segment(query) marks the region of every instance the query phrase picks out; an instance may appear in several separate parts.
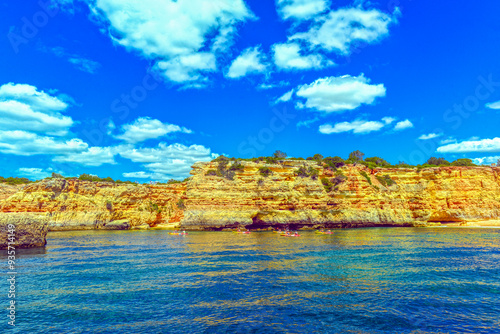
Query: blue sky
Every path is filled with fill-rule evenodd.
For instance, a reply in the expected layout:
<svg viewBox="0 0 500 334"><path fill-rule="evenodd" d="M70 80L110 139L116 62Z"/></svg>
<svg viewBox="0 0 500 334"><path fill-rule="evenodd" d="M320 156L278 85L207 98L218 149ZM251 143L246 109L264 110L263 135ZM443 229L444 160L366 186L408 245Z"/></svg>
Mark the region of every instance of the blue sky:
<svg viewBox="0 0 500 334"><path fill-rule="evenodd" d="M0 175L23 176L37 179L58 172L68 176L89 173L121 179L145 181L187 177L193 162L210 160L220 154L244 158L271 155L277 148L294 157L308 157L316 153L345 157L358 148L369 156L380 156L391 162L422 163L432 156L442 156L449 160L467 157L486 165L500 159L500 69L498 59L500 48L500 3L490 0L475 4L470 1L437 2L424 0L351 1L303 0L142 0L45 0L41 1L0 1L0 127Z"/></svg>

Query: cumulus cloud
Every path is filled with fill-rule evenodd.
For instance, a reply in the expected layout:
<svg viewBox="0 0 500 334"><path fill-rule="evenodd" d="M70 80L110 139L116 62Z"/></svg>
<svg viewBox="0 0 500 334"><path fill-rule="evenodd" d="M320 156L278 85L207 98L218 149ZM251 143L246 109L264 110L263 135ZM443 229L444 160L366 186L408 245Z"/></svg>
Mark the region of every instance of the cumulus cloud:
<svg viewBox="0 0 500 334"><path fill-rule="evenodd" d="M192 131L184 127L172 124L164 123L158 120L147 117L140 117L130 124L126 124L121 127L122 133L118 135L115 135L115 138L123 140L129 143L138 143L150 139L154 139L162 137L170 133L178 132L183 133L192 133Z"/></svg>
<svg viewBox="0 0 500 334"><path fill-rule="evenodd" d="M263 56L260 51L258 46L252 48L248 48L241 53L232 63L230 67L226 76L230 78L235 79L245 76L249 74L261 73L266 71L267 67L263 62Z"/></svg>
<svg viewBox="0 0 500 334"><path fill-rule="evenodd" d="M312 25L307 32L299 32L289 37L290 40L302 40L306 42L313 48L321 48L327 51L342 54L349 54L351 47L354 43L360 43L371 44L377 42L389 34L389 26L397 22L398 8L392 16L376 9L366 10L359 8L343 8L330 12Z"/></svg>
<svg viewBox="0 0 500 334"><path fill-rule="evenodd" d="M407 119L403 121L397 122L394 128L395 131L400 131L405 129L412 128L414 127L413 123Z"/></svg>
<svg viewBox="0 0 500 334"><path fill-rule="evenodd" d="M351 132L355 134L366 134L371 132L380 131L386 124L385 122L360 120L356 120L351 122L343 122L337 123L332 126L331 124L324 124L319 127L319 132L323 134L329 134L338 133Z"/></svg>
<svg viewBox="0 0 500 334"><path fill-rule="evenodd" d="M42 179L51 175L51 172L43 170L44 169L38 168L18 168L18 173L23 176L26 176L31 179L36 180ZM50 167L49 170L51 170Z"/></svg>
<svg viewBox="0 0 500 334"><path fill-rule="evenodd" d="M218 156L209 149L201 145L196 145L186 146L178 143L169 145L165 143L160 143L157 147L149 148L136 148L122 149L119 153L122 157L138 163L142 163L144 168L149 171L144 174L153 175L157 179L164 179L186 177L189 173L193 164L199 161L209 161Z"/></svg>
<svg viewBox="0 0 500 334"><path fill-rule="evenodd" d="M396 121L396 118L392 117L383 117L382 120L384 123L388 125L389 124L394 123L392 122Z"/></svg>
<svg viewBox="0 0 500 334"><path fill-rule="evenodd" d="M16 131L0 131L0 153L19 155L21 156L44 155L60 155L75 154L83 152L88 149L88 144L77 138L67 140L57 139L52 137L42 136L32 133L24 131L14 130Z"/></svg>
<svg viewBox="0 0 500 334"><path fill-rule="evenodd" d="M144 178L151 179L155 178L155 175L150 173L147 173L143 171L139 171L141 172L130 172L121 174L125 177L130 178Z"/></svg>
<svg viewBox="0 0 500 334"><path fill-rule="evenodd" d="M487 108L496 110L500 109L500 101L496 101L498 102L488 103L486 105Z"/></svg>
<svg viewBox="0 0 500 334"><path fill-rule="evenodd" d="M417 138L420 140L427 140L436 138L442 136L442 134L430 133L428 134L423 134L419 137Z"/></svg>
<svg viewBox="0 0 500 334"><path fill-rule="evenodd" d="M488 156L490 157L485 157L472 159L474 163L480 165L484 165L497 164L500 159L500 156Z"/></svg>
<svg viewBox="0 0 500 334"><path fill-rule="evenodd" d="M383 84L370 84L370 80L366 78L362 74L356 77L348 75L337 77L327 77L318 79L310 84L299 86L296 93L297 96L306 99L305 104L300 101L297 105L298 108L307 108L328 113L339 112L356 109L363 104L373 104L376 98L385 96L386 90Z"/></svg>
<svg viewBox="0 0 500 334"><path fill-rule="evenodd" d="M68 104L61 98L55 97L43 91L39 91L37 87L25 84L20 84L8 83L0 86L0 130L24 130L45 133L49 135L62 136L67 134L68 130L73 124L73 118L60 114L68 108Z"/></svg>
<svg viewBox="0 0 500 334"><path fill-rule="evenodd" d="M283 20L291 19L302 20L311 18L326 11L331 2L327 0L276 0L276 5L278 13Z"/></svg>
<svg viewBox="0 0 500 334"><path fill-rule="evenodd" d="M273 49L274 57L273 55L275 65L280 69L285 70L296 70L319 69L334 65L332 61L325 60L323 56L318 54L314 54L303 56L300 53L300 46L296 43L285 43L283 44L274 44L272 48Z"/></svg>
<svg viewBox="0 0 500 334"><path fill-rule="evenodd" d="M206 74L216 70L216 58L226 52L231 45L238 24L254 18L252 13L243 0L166 0L162 1L150 0L137 1L133 0L101 0L94 2L89 2L89 6L96 17L96 21L101 22L107 27L109 37L117 44L122 46L128 50L138 52L144 57L151 60L156 64L155 68L168 80L179 83L202 82L206 79Z"/></svg>
<svg viewBox="0 0 500 334"><path fill-rule="evenodd" d="M116 164L114 157L117 153L117 147L89 147L87 150L77 153L68 154L68 155L57 156L52 159L56 162L71 163L75 163L80 164L86 166L100 166L104 164Z"/></svg>
<svg viewBox="0 0 500 334"><path fill-rule="evenodd" d="M461 153L484 152L500 152L500 137L496 137L491 139L473 140L469 140L458 143L453 143L438 147L437 151L441 153Z"/></svg>

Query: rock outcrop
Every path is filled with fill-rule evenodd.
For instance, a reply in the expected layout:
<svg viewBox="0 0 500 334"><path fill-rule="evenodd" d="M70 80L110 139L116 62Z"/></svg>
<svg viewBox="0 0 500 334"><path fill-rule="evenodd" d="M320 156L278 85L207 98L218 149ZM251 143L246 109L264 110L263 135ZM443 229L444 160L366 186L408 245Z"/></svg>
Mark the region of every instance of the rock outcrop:
<svg viewBox="0 0 500 334"><path fill-rule="evenodd" d="M46 237L48 229L48 221L43 215L26 213L9 213L9 214L0 214L0 249L8 249L9 241L14 243L9 246L14 246L15 249L24 248L42 247L46 245ZM9 226L13 226L13 228L9 228Z"/></svg>
<svg viewBox="0 0 500 334"><path fill-rule="evenodd" d="M270 164L243 162L244 170L238 172L232 181L222 177L206 175L209 170L217 169L217 163L198 163L193 166L192 176L187 185L183 226L192 229L222 229L242 225L252 228L276 227L285 224L294 227L326 227L415 226L433 223L448 223L465 224L469 222L493 220L500 218L500 168L484 167L448 167L417 169L376 169L372 171L362 165L341 167L345 180L334 190L327 192L320 178L334 179L334 173L311 161L288 160L280 164ZM296 176L297 169L302 166L318 170L319 175L313 178ZM273 170L269 177L261 176L259 170L262 166ZM390 186L384 177L396 182Z"/></svg>
<svg viewBox="0 0 500 334"><path fill-rule="evenodd" d="M446 223L458 225L473 224L479 225L498 223L500 219L500 167L442 167L418 169L379 168L371 170L361 165L350 165L342 167L339 172L330 171L314 161L296 160L286 160L277 165L242 161L244 168L236 171L233 180L208 174L209 170L217 170L217 162L196 163L187 182L165 185L116 184L109 182L95 182L59 179L46 180L24 186L8 198L0 199L0 212L26 212L43 214L49 222L49 230L92 229L127 229L170 228L180 227L195 230L217 230L242 226L252 229L262 229L287 225L292 228L311 227L343 228L377 226L426 226ZM297 176L297 170L301 168L318 171L307 177ZM269 168L273 173L265 178L258 168ZM323 186L325 181L334 183L329 187Z"/></svg>
<svg viewBox="0 0 500 334"><path fill-rule="evenodd" d="M109 182L98 182L82 181L74 179L49 179L27 185L14 194L0 202L0 212L31 212L43 214L49 222L49 231L68 230L105 229L127 229L143 225L153 226L163 223L179 223L183 216L183 211L179 209L177 203L185 191L185 184L159 185L120 184Z"/></svg>

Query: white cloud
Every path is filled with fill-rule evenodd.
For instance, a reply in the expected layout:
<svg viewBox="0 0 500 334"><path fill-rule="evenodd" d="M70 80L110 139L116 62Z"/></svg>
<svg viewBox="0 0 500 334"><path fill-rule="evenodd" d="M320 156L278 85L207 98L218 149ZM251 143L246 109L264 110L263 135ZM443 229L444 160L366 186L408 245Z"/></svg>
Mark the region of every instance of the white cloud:
<svg viewBox="0 0 500 334"><path fill-rule="evenodd" d="M43 170L44 169L38 168L19 168L18 171L19 174L35 180L42 179L51 175L51 172Z"/></svg>
<svg viewBox="0 0 500 334"><path fill-rule="evenodd" d="M498 137L492 139L472 140L464 141L457 143L448 144L437 148L437 152L444 153L459 153L482 152L500 152L500 138Z"/></svg>
<svg viewBox="0 0 500 334"><path fill-rule="evenodd" d="M155 68L161 72L167 79L179 83L202 82L206 80L205 74L216 70L216 58L226 52L231 45L238 24L254 17L243 0L166 0L162 1L152 0L101 0L93 2L89 2L89 6L99 22L104 23L107 27L110 38L116 43L131 51L137 51L146 58L151 60L156 64Z"/></svg>
<svg viewBox="0 0 500 334"><path fill-rule="evenodd" d="M443 145L451 143L454 143L458 141L456 139L452 137L449 137L440 141L440 144Z"/></svg>
<svg viewBox="0 0 500 334"><path fill-rule="evenodd" d="M207 72L213 72L217 69L215 55L207 52L201 52L192 54L180 56L168 61L159 61L155 66L155 68L164 74L171 81L179 83L191 81L205 81L202 75L198 73L202 71Z"/></svg>
<svg viewBox="0 0 500 334"><path fill-rule="evenodd" d="M369 44L377 42L389 34L389 26L397 22L398 8L392 16L374 9L370 10L364 10L360 8L343 8L331 12L319 20L306 32L299 32L289 38L291 40L299 39L308 42L313 47L319 47L331 52L343 54L348 54L352 45L357 42Z"/></svg>
<svg viewBox="0 0 500 334"><path fill-rule="evenodd" d="M420 140L427 140L436 138L442 136L442 134L430 133L428 134L423 134L419 137L417 138Z"/></svg>
<svg viewBox="0 0 500 334"><path fill-rule="evenodd" d="M148 178L150 179L155 178L155 175L150 173L147 173L143 171L139 171L141 172L130 172L121 174L125 177L130 178Z"/></svg>
<svg viewBox="0 0 500 334"><path fill-rule="evenodd" d="M396 121L396 118L392 117L383 117L382 120L384 123L388 125L389 124L394 123L392 122Z"/></svg>
<svg viewBox="0 0 500 334"><path fill-rule="evenodd" d="M72 64L78 69L85 72L89 73L94 74L96 73L101 64L95 61L86 58L77 54L73 54L67 51L61 47L52 47L52 48L41 46L41 50L46 52L51 53L60 58L65 59Z"/></svg>
<svg viewBox="0 0 500 334"><path fill-rule="evenodd" d="M241 53L233 62L230 67L226 76L234 79L238 78L243 77L249 74L261 73L267 70L267 65L263 64L263 56L260 51L258 46L252 48L248 48Z"/></svg>
<svg viewBox="0 0 500 334"><path fill-rule="evenodd" d="M60 113L68 108L68 104L61 98L55 97L37 89L34 85L8 83L0 86L0 130L24 130L44 133L50 135L62 136L67 134L69 128L73 125L73 120L69 117Z"/></svg>
<svg viewBox="0 0 500 334"><path fill-rule="evenodd" d="M123 125L121 128L123 134L115 135L115 138L123 140L129 143L138 143L150 139L154 139L162 137L167 134L175 132L188 133L192 133L192 131L184 127L172 124L164 123L156 119L152 119L148 117L141 117L136 119L133 123Z"/></svg>
<svg viewBox="0 0 500 334"><path fill-rule="evenodd" d="M162 179L179 178L188 176L192 166L195 162L202 161L210 161L218 155L211 153L210 149L200 145L196 145L186 146L178 143L170 145L161 142L156 148L136 148L122 149L119 153L122 157L138 163L143 163L145 168L150 172L154 173L156 179Z"/></svg>
<svg viewBox="0 0 500 334"><path fill-rule="evenodd" d="M273 83L262 83L256 88L264 90L281 87L289 86L291 84L287 81L279 81L281 82Z"/></svg>
<svg viewBox="0 0 500 334"><path fill-rule="evenodd" d="M329 7L330 1L326 0L276 0L276 4L277 10L281 18L285 19L294 19L301 20L308 19L323 12Z"/></svg>
<svg viewBox="0 0 500 334"><path fill-rule="evenodd" d="M95 74L101 65L97 62L77 55L73 55L69 56L68 61L73 64L76 68L80 70L91 74Z"/></svg>
<svg viewBox="0 0 500 334"><path fill-rule="evenodd" d="M341 133L346 132L351 132L355 134L365 134L376 131L380 131L386 124L382 122L374 121L356 120L351 122L342 122L334 124L334 126L327 124L321 125L319 128L319 132L323 134Z"/></svg>
<svg viewBox="0 0 500 334"><path fill-rule="evenodd" d="M356 77L348 75L337 77L327 77L318 79L314 82L308 85L299 86L296 95L306 99L305 105L301 103L296 104L298 108L309 108L328 113L335 112L342 112L348 110L353 110L364 104L373 104L376 98L385 96L386 90L383 84L370 85L370 80L366 78L362 74Z"/></svg>
<svg viewBox="0 0 500 334"><path fill-rule="evenodd" d="M114 157L117 153L117 147L89 147L86 151L65 155L53 157L53 161L58 162L71 163L75 163L80 164L86 166L100 166L104 164L116 164Z"/></svg>
<svg viewBox="0 0 500 334"><path fill-rule="evenodd" d="M397 122L394 128L395 131L400 131L405 129L412 128L414 127L413 123L407 119L403 121Z"/></svg>
<svg viewBox="0 0 500 334"><path fill-rule="evenodd" d="M274 54L274 61L276 66L281 69L286 70L297 70L316 69L320 69L324 67L334 65L334 63L330 61L325 60L323 56L316 54L304 56L300 55L300 48L299 44L295 43L289 43L287 44L274 44L272 47Z"/></svg>
<svg viewBox="0 0 500 334"><path fill-rule="evenodd" d="M0 131L0 151L1 153L25 156L40 155L61 155L81 153L88 149L88 145L81 140L76 138L68 140L55 139L52 137L40 136L30 132L15 130L17 131Z"/></svg>
<svg viewBox="0 0 500 334"><path fill-rule="evenodd" d="M287 102L291 100L294 92L294 89L293 89L280 96L280 97L276 99L275 104L282 102Z"/></svg>
<svg viewBox="0 0 500 334"><path fill-rule="evenodd" d="M474 163L479 165L483 165L498 164L496 163L500 160L500 156L492 156L488 157L485 157L472 159Z"/></svg>
<svg viewBox="0 0 500 334"><path fill-rule="evenodd" d="M486 107L492 109L496 109L494 110L500 109L500 101L496 101L498 102L488 103L487 102Z"/></svg>

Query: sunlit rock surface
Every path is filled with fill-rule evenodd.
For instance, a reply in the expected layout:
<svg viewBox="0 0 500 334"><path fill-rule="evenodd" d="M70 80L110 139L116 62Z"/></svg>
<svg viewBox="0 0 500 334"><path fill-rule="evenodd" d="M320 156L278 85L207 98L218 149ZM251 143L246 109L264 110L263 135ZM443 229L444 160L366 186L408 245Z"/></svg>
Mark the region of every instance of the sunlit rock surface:
<svg viewBox="0 0 500 334"><path fill-rule="evenodd" d="M59 179L46 180L21 187L0 190L0 210L5 213L14 212L39 213L48 219L49 230L112 229L183 228L197 230L214 230L244 226L250 229L262 229L287 225L294 228L320 227L337 228L380 226L425 226L447 224L462 226L500 225L500 167L448 167L417 169L380 169L371 170L361 165L351 165L340 168L347 179L334 190L328 193L320 180L324 177L331 179L336 175L313 161L286 160L280 164L268 164L243 161L244 170L236 172L234 180L206 175L209 170L217 169L217 162L196 163L191 172L192 176L187 182L168 185L116 184L108 182L95 182ZM319 173L317 178L295 176L300 166L316 168ZM389 176L396 184L389 186L382 184L376 176ZM269 167L273 173L267 177L260 176L259 167Z"/></svg>
<svg viewBox="0 0 500 334"><path fill-rule="evenodd" d="M28 213L13 213L5 214L0 214L0 249L7 249L10 241L14 243L9 244L14 247L14 250L20 248L25 248L42 247L46 245L46 237L48 229L48 221L43 215ZM9 233L9 225L13 225L13 233Z"/></svg>

